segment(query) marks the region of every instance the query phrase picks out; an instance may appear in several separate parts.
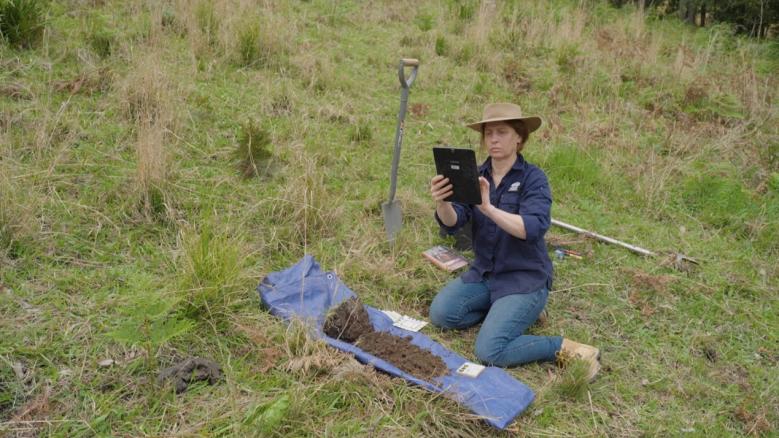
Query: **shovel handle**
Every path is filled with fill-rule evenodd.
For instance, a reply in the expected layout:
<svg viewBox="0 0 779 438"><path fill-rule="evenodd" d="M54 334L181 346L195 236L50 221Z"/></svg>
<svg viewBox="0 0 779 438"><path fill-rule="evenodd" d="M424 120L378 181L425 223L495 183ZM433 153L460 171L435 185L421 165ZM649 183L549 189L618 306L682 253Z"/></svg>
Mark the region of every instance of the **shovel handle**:
<svg viewBox="0 0 779 438"><path fill-rule="evenodd" d="M398 74L400 83L402 88L406 89L410 88L416 77L419 64L419 60L412 58L401 58L399 65ZM412 69L410 75L407 80L405 73L405 67L411 67Z"/></svg>
<svg viewBox="0 0 779 438"><path fill-rule="evenodd" d="M396 131L392 164L390 184L389 203L394 201L397 185L397 177L404 127L404 123L410 86L414 81L416 77L419 64L419 60L411 58L400 58L398 73L401 86L400 106ZM407 66L412 68L409 78L405 78L405 68Z"/></svg>

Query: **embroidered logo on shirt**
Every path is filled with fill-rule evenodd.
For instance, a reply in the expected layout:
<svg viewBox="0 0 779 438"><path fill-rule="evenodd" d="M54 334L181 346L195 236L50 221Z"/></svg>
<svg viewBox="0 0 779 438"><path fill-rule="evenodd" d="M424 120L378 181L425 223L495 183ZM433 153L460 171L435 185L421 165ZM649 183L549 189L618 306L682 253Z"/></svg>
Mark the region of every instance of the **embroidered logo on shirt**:
<svg viewBox="0 0 779 438"><path fill-rule="evenodd" d="M521 183L519 182L515 182L509 187L508 192L517 192L519 188Z"/></svg>

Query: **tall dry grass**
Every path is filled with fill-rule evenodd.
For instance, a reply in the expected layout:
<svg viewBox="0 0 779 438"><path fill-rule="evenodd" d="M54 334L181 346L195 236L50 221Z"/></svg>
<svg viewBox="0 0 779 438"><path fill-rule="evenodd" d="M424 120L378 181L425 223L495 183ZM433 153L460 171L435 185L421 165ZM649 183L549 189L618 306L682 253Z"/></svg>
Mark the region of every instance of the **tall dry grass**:
<svg viewBox="0 0 779 438"><path fill-rule="evenodd" d="M36 204L36 198L29 190L25 190L15 181L12 170L0 164L0 261L8 257L15 258L22 250L22 242L33 235L35 219L33 212Z"/></svg>
<svg viewBox="0 0 779 438"><path fill-rule="evenodd" d="M267 223L283 224L284 235L277 236L283 241L294 242L304 246L317 239L334 235L339 217L344 212L343 194L328 192L325 177L328 167L320 165L317 156L307 152L303 144L298 143L290 146L291 155L290 162L294 164L286 168L284 177L289 182L284 185L278 197L272 200L266 212L269 220Z"/></svg>
<svg viewBox="0 0 779 438"><path fill-rule="evenodd" d="M542 2L526 2L521 7L505 3L499 13L506 26L493 26L483 50L502 49L513 50L517 56L503 59L504 75L522 104L524 92L533 91L532 76L546 75L553 85L546 95L547 126L542 135L558 139L567 137L575 141L578 148L593 151L608 166L625 169L640 196L650 205L667 202L675 195L670 188L678 183L679 176L695 171L691 165L715 156L743 168L755 161L765 161L754 136L766 136L765 123L777 118L777 110L770 102L778 81L764 77L759 80L754 67L755 45L746 40L737 42L735 50L724 50L725 29L714 27L699 32L689 29L672 32L657 25L648 25L646 12L638 8L627 14L617 14L605 22L591 9L581 5L551 6ZM557 65L522 65L523 54L543 49ZM564 129L555 113L576 111L576 120ZM479 17L471 25L472 35L478 35ZM744 181L756 188L761 181ZM477 58L490 56L478 53Z"/></svg>
<svg viewBox="0 0 779 438"><path fill-rule="evenodd" d="M126 114L134 124L136 134L135 145L137 169L135 182L142 204L143 212L148 216L163 214L168 210L169 196L167 191L170 163L170 152L166 144L170 141L169 134L176 122L176 111L178 103L178 90L174 86L168 72L163 69L161 51L150 47L148 53L139 56L122 84L122 103Z"/></svg>
<svg viewBox="0 0 779 438"><path fill-rule="evenodd" d="M185 28L193 58L200 69L206 68L216 60L230 60L242 66L281 68L286 67L296 33L297 23L282 15L283 6L268 3L243 0L180 0L175 3L176 15Z"/></svg>

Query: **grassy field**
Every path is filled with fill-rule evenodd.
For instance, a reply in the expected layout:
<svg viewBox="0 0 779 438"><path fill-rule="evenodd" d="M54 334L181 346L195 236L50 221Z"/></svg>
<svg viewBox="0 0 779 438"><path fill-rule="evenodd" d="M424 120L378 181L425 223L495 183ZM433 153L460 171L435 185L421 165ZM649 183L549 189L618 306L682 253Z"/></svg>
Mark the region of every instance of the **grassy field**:
<svg viewBox="0 0 779 438"><path fill-rule="evenodd" d="M0 44L0 434L15 436L505 436L722 436L779 434L779 263L779 46L735 37L723 26L697 29L627 8L613 10L603 1L412 1L51 0L42 41L31 49ZM498 433L456 403L378 373L312 339L298 323L288 327L261 309L254 289L263 276L312 254L370 305L424 318L435 291L451 278L421 258L421 251L440 242L427 187L434 170L430 148L438 144L477 145L478 137L462 125L479 117L485 102L513 101L546 122L526 147L526 158L546 170L554 192L554 218L664 253L680 251L702 262L693 271L677 271L662 258L652 260L552 228L547 238L586 253L584 260L555 260L555 286L548 305L549 319L533 333L562 335L601 347L604 369L596 382L578 388L568 371L544 363L508 370L538 393L535 403L505 432ZM405 225L394 247L386 243L380 205L386 198L399 95L396 68L400 57L420 58L419 76L411 91L398 189ZM225 378L215 386L199 384L180 396L156 385L159 370L191 354L220 362ZM471 359L475 329L460 334L428 328L424 332Z"/></svg>

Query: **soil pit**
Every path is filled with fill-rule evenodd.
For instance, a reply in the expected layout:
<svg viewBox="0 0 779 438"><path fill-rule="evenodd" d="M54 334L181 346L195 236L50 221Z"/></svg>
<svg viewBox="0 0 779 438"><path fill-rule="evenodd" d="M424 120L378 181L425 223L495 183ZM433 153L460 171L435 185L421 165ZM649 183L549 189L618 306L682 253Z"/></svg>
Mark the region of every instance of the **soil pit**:
<svg viewBox="0 0 779 438"><path fill-rule="evenodd" d="M392 364L404 371L422 380L430 381L434 378L448 374L448 368L441 358L424 349L412 344L411 337L398 337L386 332L378 332L374 330L366 309L357 298L353 297L334 308L325 321L324 330L328 336L354 344L363 350Z"/></svg>

